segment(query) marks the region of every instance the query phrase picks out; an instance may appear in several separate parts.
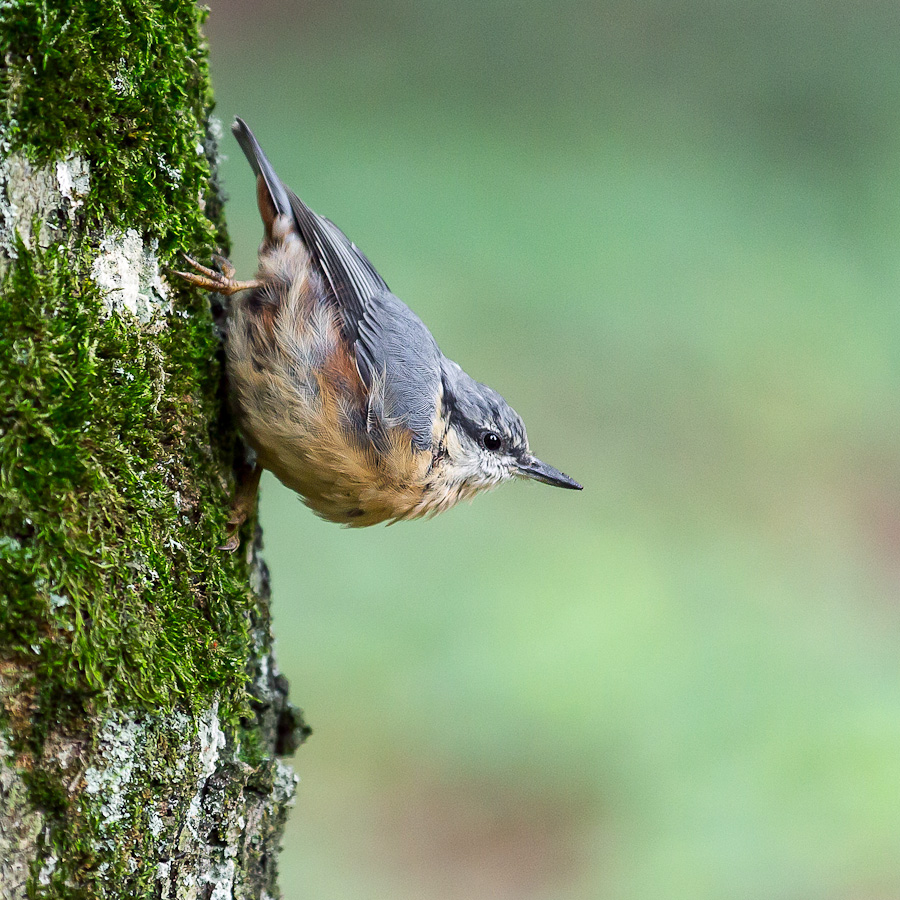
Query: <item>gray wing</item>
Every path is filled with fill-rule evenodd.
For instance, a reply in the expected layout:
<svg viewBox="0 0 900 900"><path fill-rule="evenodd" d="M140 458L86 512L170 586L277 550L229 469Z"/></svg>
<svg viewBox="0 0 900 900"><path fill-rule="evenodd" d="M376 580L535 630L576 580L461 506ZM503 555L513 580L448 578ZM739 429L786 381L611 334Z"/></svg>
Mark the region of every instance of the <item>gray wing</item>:
<svg viewBox="0 0 900 900"><path fill-rule="evenodd" d="M422 321L401 301L385 289L366 298L362 315L357 324L359 337L355 343L357 366L370 391L370 416L389 426L400 422L412 432L414 444L421 449L430 449L433 442L433 428L437 402L441 391L441 354L434 339Z"/></svg>
<svg viewBox="0 0 900 900"><path fill-rule="evenodd" d="M334 223L316 214L289 190L291 206L300 234L331 289L334 301L341 315L345 337L354 350L359 372L369 391L369 429L375 439L380 426L404 425L412 432L414 445L426 450L432 446L433 421L441 385L440 352L425 324L390 291L371 263Z"/></svg>
<svg viewBox="0 0 900 900"><path fill-rule="evenodd" d="M334 223L316 214L293 193L288 191L292 211L302 238L330 288L342 320L344 336L354 350L359 372L370 393L369 424L373 433L381 425L403 424L412 432L414 444L423 450L431 447L434 414L441 385L440 352L425 324L390 291L371 263Z"/></svg>
<svg viewBox="0 0 900 900"><path fill-rule="evenodd" d="M365 314L366 304L372 296L389 290L387 285L370 262L333 222L316 214L292 192L288 190L289 203L301 237L312 255L314 262L324 276L344 320L345 336L352 342L358 339L357 324Z"/></svg>

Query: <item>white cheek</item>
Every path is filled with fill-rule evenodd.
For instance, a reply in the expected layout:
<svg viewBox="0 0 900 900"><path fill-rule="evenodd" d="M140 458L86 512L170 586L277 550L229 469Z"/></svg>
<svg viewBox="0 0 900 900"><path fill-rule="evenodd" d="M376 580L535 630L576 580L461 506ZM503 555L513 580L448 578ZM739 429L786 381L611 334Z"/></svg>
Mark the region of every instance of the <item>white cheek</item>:
<svg viewBox="0 0 900 900"><path fill-rule="evenodd" d="M473 479L478 479L482 484L493 485L512 477L509 465L495 454L487 452L480 452Z"/></svg>
<svg viewBox="0 0 900 900"><path fill-rule="evenodd" d="M485 476L481 463L480 457L474 454L470 456L465 456L457 461L454 466L456 478L460 481L475 485L479 484L484 480Z"/></svg>

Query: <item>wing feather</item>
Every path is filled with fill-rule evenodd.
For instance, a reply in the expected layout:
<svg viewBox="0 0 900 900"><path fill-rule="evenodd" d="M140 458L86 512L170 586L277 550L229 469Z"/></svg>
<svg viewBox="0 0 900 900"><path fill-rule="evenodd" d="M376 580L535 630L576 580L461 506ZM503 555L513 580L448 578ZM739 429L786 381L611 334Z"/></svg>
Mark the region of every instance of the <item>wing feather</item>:
<svg viewBox="0 0 900 900"><path fill-rule="evenodd" d="M372 297L378 293L389 290L387 285L370 262L333 222L316 214L292 192L288 191L291 206L301 237L311 252L314 260L324 275L333 293L335 302L344 319L348 339L355 341L358 336L358 323Z"/></svg>

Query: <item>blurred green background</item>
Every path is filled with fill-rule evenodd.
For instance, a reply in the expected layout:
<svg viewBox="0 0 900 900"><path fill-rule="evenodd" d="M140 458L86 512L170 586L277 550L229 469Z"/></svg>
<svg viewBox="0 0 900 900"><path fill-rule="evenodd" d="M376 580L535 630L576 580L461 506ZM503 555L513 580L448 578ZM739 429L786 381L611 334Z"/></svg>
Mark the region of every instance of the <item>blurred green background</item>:
<svg viewBox="0 0 900 900"><path fill-rule="evenodd" d="M900 897L900 248L900 19L896 2L640 0L310 2L213 0L207 26L223 141L229 220L238 272L251 273L261 232L249 170L226 128L235 113L248 119L284 180L363 248L391 285L429 324L445 352L505 395L524 418L537 454L585 483L583 495L517 483L430 522L350 532L319 521L271 477L263 483L262 517L273 576L279 660L316 733L293 761L302 779L280 866L286 899L719 900L885 900Z"/></svg>

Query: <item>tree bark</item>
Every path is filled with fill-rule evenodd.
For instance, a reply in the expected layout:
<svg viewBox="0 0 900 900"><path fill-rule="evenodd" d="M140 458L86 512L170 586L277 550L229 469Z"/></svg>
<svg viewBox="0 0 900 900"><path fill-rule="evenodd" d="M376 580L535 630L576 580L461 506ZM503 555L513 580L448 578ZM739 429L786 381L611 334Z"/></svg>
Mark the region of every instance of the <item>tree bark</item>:
<svg viewBox="0 0 900 900"><path fill-rule="evenodd" d="M0 898L259 898L276 896L276 851L296 779L277 754L290 752L306 733L272 657L267 576L250 523L238 554L223 554L233 463L242 453L224 404L219 341L206 297L168 276L180 250L202 259L227 245L216 173L216 134L199 10L187 0L18 0L0 5L0 86L4 101L0 130L0 862Z"/></svg>

